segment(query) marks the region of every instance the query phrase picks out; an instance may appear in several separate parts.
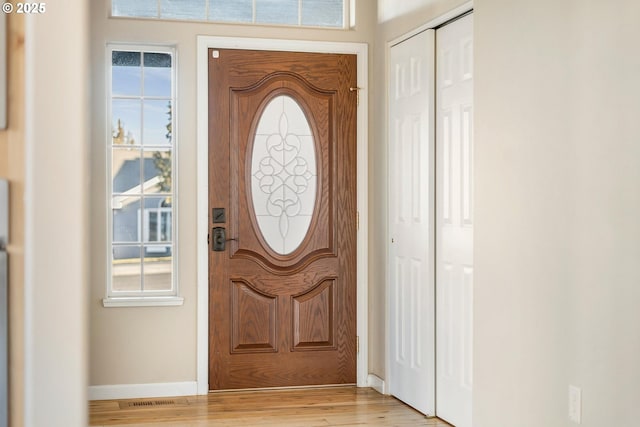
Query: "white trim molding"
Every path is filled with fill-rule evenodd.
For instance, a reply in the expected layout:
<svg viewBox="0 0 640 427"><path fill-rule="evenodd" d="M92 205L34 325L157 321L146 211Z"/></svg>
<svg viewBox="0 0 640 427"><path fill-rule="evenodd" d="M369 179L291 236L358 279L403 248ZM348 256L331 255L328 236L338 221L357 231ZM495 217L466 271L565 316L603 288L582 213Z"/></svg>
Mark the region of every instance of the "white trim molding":
<svg viewBox="0 0 640 427"><path fill-rule="evenodd" d="M369 374L368 377L367 381L367 385L375 390L381 394L385 394L384 395L388 394L388 390L387 390L385 381L376 375L374 374Z"/></svg>
<svg viewBox="0 0 640 427"><path fill-rule="evenodd" d="M160 397L192 396L197 394L197 384L194 380L193 382L154 383L142 384L97 385L99 386L89 386L89 400L103 400Z"/></svg>
<svg viewBox="0 0 640 427"><path fill-rule="evenodd" d="M360 348L357 358L357 384L361 387L368 386L368 210L368 47L366 43L346 43L269 39L236 38L205 36L198 36L197 41L197 234L197 387L198 394L208 394L208 326L209 310L208 273L208 252L207 235L209 231L208 216L208 48L218 48L249 49L254 50L353 54L357 55L357 79L360 90L360 101L357 113L357 205L359 213L359 226L357 242L357 335L359 336Z"/></svg>
<svg viewBox="0 0 640 427"><path fill-rule="evenodd" d="M165 297L159 296L154 296L152 297L109 297L103 298L102 303L104 307L138 307L161 306L182 306L184 302L184 297L170 296Z"/></svg>

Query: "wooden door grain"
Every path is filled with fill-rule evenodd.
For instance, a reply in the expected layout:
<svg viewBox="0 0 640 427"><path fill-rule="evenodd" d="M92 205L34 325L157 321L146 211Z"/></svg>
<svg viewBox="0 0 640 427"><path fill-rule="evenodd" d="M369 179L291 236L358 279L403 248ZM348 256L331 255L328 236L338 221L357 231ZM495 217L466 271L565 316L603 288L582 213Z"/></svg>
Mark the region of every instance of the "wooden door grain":
<svg viewBox="0 0 640 427"><path fill-rule="evenodd" d="M211 226L225 228L225 250L210 252L210 388L214 390L308 385L356 383L356 94L349 89L356 86L356 56L350 55L275 52L222 49L210 54L209 75L209 209Z"/></svg>

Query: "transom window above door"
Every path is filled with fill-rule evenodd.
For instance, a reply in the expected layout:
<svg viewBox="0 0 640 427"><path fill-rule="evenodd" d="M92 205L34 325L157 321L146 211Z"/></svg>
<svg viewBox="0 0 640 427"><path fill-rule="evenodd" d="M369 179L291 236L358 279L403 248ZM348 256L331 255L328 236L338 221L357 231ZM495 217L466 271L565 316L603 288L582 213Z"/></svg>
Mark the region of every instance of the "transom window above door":
<svg viewBox="0 0 640 427"><path fill-rule="evenodd" d="M139 0L135 1L127 0L112 0L111 17L124 17L175 20L223 22L231 23L284 25L291 26L333 28L348 28L350 21L350 0Z"/></svg>

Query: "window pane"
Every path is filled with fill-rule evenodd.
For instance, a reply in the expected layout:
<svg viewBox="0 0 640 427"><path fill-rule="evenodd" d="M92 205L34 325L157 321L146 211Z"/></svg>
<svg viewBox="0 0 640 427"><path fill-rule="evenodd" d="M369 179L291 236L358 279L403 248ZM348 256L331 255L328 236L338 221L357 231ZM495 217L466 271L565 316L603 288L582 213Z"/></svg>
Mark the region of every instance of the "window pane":
<svg viewBox="0 0 640 427"><path fill-rule="evenodd" d="M112 151L112 191L116 193L141 194L140 182L141 178L141 173L140 150L131 148L114 148Z"/></svg>
<svg viewBox="0 0 640 427"><path fill-rule="evenodd" d="M115 16L142 17L158 17L158 7L157 0L112 0L112 15Z"/></svg>
<svg viewBox="0 0 640 427"><path fill-rule="evenodd" d="M112 53L112 66L133 67L139 67L141 64L141 53L137 51L125 51L114 50Z"/></svg>
<svg viewBox="0 0 640 427"><path fill-rule="evenodd" d="M236 0L232 1L224 0L209 0L209 20L235 22L252 22L253 18L253 11L252 0Z"/></svg>
<svg viewBox="0 0 640 427"><path fill-rule="evenodd" d="M115 145L133 145L141 143L141 100L119 99L112 100L112 133L113 139L112 143Z"/></svg>
<svg viewBox="0 0 640 427"><path fill-rule="evenodd" d="M343 27L343 0L302 0L302 25L328 27Z"/></svg>
<svg viewBox="0 0 640 427"><path fill-rule="evenodd" d="M142 287L141 278L141 246L137 245L129 245L125 246L116 246L112 248L112 288L116 291L140 291Z"/></svg>
<svg viewBox="0 0 640 427"><path fill-rule="evenodd" d="M113 243L119 243L140 242L140 234L139 232L141 220L139 216L141 200L141 197L130 197L125 196L121 197L114 197L112 201L113 237Z"/></svg>
<svg viewBox="0 0 640 427"><path fill-rule="evenodd" d="M144 291L167 291L172 289L172 245L148 245L144 247L145 256L144 269Z"/></svg>
<svg viewBox="0 0 640 427"><path fill-rule="evenodd" d="M112 0L112 16L145 17L160 18L178 20L208 20L224 22L284 24L342 28L344 19L344 0L255 0L255 12L253 6L253 0ZM303 10L298 10L301 2Z"/></svg>
<svg viewBox="0 0 640 427"><path fill-rule="evenodd" d="M161 14L162 18L177 19L204 20L206 18L205 14L206 14L205 0L161 0Z"/></svg>
<svg viewBox="0 0 640 427"><path fill-rule="evenodd" d="M145 194L164 193L171 193L172 189L172 154L171 150L144 150L144 179L143 190Z"/></svg>
<svg viewBox="0 0 640 427"><path fill-rule="evenodd" d="M170 145L172 137L172 123L171 102L167 100L144 100L144 145Z"/></svg>
<svg viewBox="0 0 640 427"><path fill-rule="evenodd" d="M143 230L143 234L144 242L149 243L165 242L170 243L172 235L172 225L171 221L172 213L170 198L166 197L146 197L144 201Z"/></svg>
<svg viewBox="0 0 640 427"><path fill-rule="evenodd" d="M156 96L171 97L171 55L164 53L144 53L144 96Z"/></svg>
<svg viewBox="0 0 640 427"><path fill-rule="evenodd" d="M141 63L140 52L114 51L112 53L112 93L115 95L141 95Z"/></svg>
<svg viewBox="0 0 640 427"><path fill-rule="evenodd" d="M268 23L285 24L298 25L298 0L256 0L256 23Z"/></svg>
<svg viewBox="0 0 640 427"><path fill-rule="evenodd" d="M112 136L110 141L111 157L111 262L112 272L110 292L128 292L132 295L141 295L150 291L173 291L173 247L172 130L172 106L174 71L174 58L171 52L159 52L152 46L149 53L143 51L131 52L122 47L112 51L112 92L110 96ZM198 19L203 19L206 0L197 0L192 4L187 0L159 0L168 11L174 10L172 18L189 14L202 6L202 16ZM150 3L141 2L135 6L127 4L127 11L144 16ZM119 0L114 3L114 10L126 3Z"/></svg>

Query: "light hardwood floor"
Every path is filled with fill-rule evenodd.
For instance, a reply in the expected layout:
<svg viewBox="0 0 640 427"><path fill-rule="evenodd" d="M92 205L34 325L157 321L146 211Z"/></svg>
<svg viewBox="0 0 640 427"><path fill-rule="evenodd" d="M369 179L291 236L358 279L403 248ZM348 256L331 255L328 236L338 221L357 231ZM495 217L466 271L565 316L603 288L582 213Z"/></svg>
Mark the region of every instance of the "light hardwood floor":
<svg viewBox="0 0 640 427"><path fill-rule="evenodd" d="M451 427L439 419L429 419L392 397L382 395L371 389L350 387L215 393L204 396L166 398L99 401L90 402L90 426L150 427L155 426L167 427L244 426L312 427L327 426L412 426Z"/></svg>

